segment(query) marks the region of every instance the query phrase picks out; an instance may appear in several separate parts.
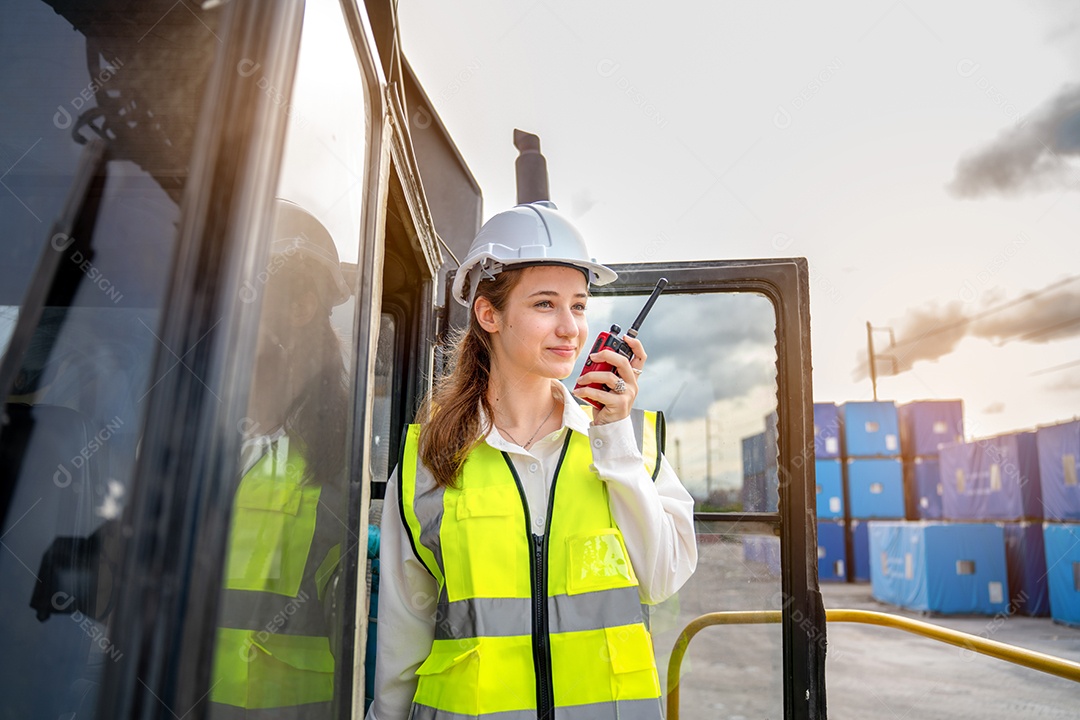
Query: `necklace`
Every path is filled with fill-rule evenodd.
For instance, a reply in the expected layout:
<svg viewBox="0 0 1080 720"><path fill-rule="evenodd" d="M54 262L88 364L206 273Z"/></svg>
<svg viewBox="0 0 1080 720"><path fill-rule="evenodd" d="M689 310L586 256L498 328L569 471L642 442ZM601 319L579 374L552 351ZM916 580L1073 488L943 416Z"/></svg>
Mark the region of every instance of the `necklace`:
<svg viewBox="0 0 1080 720"><path fill-rule="evenodd" d="M533 441L542 428L546 423L553 413L557 403L553 403L551 409L547 415L541 422L532 435L525 443L518 442L509 432L502 428L497 428L504 434L512 441L524 449L528 449L528 447Z"/></svg>

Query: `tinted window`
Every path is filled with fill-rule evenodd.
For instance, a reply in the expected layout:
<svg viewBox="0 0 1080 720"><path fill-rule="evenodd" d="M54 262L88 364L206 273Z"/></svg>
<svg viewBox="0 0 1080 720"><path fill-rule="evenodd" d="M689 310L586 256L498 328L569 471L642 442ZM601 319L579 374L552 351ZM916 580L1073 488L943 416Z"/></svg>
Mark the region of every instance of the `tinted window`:
<svg viewBox="0 0 1080 720"><path fill-rule="evenodd" d="M158 325L168 284L199 96L216 49L217 12L159 2L142 3L136 12L17 0L5 4L0 40L2 111L0 115L0 220L5 231L0 253L0 346L18 370L7 385L0 437L0 481L3 523L0 557L0 685L5 717L92 717L103 669L129 651L112 643L116 576L126 544L117 529L129 498L146 395L159 379L149 373L155 354L173 352L160 344ZM54 226L71 197L77 171L91 138L103 140L107 151L84 195L78 221L64 233ZM43 307L24 304L29 290L52 287ZM57 259L55 273L38 271L47 255ZM18 329L25 342L11 343L19 320L41 318ZM170 372L190 372L179 355Z"/></svg>

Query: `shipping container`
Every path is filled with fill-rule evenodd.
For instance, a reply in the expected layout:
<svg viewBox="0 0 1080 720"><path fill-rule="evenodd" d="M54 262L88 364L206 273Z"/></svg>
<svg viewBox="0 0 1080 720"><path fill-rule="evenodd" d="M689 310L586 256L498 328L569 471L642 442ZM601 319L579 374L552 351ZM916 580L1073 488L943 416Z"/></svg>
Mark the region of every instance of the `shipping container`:
<svg viewBox="0 0 1080 720"><path fill-rule="evenodd" d="M850 580L857 582L870 582L870 564L869 531L870 521L854 519L848 523L848 540L849 556L848 561Z"/></svg>
<svg viewBox="0 0 1080 720"><path fill-rule="evenodd" d="M961 444L943 446L939 456L939 468L942 487L942 510L944 518L960 520L1010 520L1039 519L1043 517L1036 436L1032 431L1002 435Z"/></svg>
<svg viewBox="0 0 1080 720"><path fill-rule="evenodd" d="M1009 599L1010 611L1032 616L1049 616L1049 593L1047 579L1047 565L1044 544L1043 529L1040 523L1003 523L1009 586Z"/></svg>
<svg viewBox="0 0 1080 720"><path fill-rule="evenodd" d="M869 519L873 518L892 519L903 519L905 512L902 463L900 457L894 458L847 458L845 470L849 508L848 513L849 518Z"/></svg>
<svg viewBox="0 0 1080 720"><path fill-rule="evenodd" d="M849 457L899 456L900 452L898 417L895 404L890 401L885 402L847 402L839 407L842 433L842 452Z"/></svg>
<svg viewBox="0 0 1080 720"><path fill-rule="evenodd" d="M1053 521L1080 521L1080 485L1078 481L1080 466L1080 421L1075 421L1039 428L1036 434L1041 488L1046 519Z"/></svg>
<svg viewBox="0 0 1080 720"><path fill-rule="evenodd" d="M942 519L942 487L938 457L919 457L904 460L904 481L906 504L906 517L911 520L928 519Z"/></svg>
<svg viewBox="0 0 1080 720"><path fill-rule="evenodd" d="M818 529L818 556L819 582L841 582L846 581L845 524L841 522L829 521L819 521L817 525Z"/></svg>
<svg viewBox="0 0 1080 720"><path fill-rule="evenodd" d="M764 473L765 469L765 433L759 433L759 434L742 439L742 473L744 478L759 474Z"/></svg>
<svg viewBox="0 0 1080 720"><path fill-rule="evenodd" d="M945 614L996 614L1008 611L1008 583L1003 528L996 524L967 523L953 524L920 521L916 522L873 522L869 526L872 594L876 599L912 610Z"/></svg>
<svg viewBox="0 0 1080 720"><path fill-rule="evenodd" d="M753 535L743 535L742 540L744 559L750 571L755 575L765 574L772 577L780 576L781 568L780 544L779 538L773 537Z"/></svg>
<svg viewBox="0 0 1080 720"><path fill-rule="evenodd" d="M1080 628L1080 525L1075 524L1046 522L1043 527L1051 617L1054 621Z"/></svg>
<svg viewBox="0 0 1080 720"><path fill-rule="evenodd" d="M815 464L817 511L817 518L843 519L845 514L843 498L844 498L841 461L837 459L816 459Z"/></svg>
<svg viewBox="0 0 1080 720"><path fill-rule="evenodd" d="M927 400L908 403L897 408L899 423L901 451L904 456L909 458L937 455L940 445L963 442L963 406L961 400Z"/></svg>
<svg viewBox="0 0 1080 720"><path fill-rule="evenodd" d="M814 421L815 455L818 458L840 458L840 426L839 411L835 403L813 403Z"/></svg>

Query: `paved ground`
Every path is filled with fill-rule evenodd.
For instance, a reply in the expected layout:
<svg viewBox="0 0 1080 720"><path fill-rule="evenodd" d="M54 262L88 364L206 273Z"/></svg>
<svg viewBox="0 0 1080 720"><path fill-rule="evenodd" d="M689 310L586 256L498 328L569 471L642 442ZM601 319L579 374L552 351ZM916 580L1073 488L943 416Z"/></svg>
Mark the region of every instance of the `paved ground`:
<svg viewBox="0 0 1080 720"><path fill-rule="evenodd" d="M893 629L853 624L830 624L828 640L827 684L830 719L839 720L874 718L898 720L1054 718L1080 720L1080 684ZM778 625L710 627L702 631L691 645L681 682L681 717L735 720L782 717L781 682L781 645ZM695 616L715 610L777 609L780 581L761 564L744 562L740 543L721 542L701 545L699 569L677 600L661 606L654 615L654 637L662 676L666 672L667 656L680 629ZM1080 662L1080 630L1057 625L1048 619L1021 617L925 617L874 601L868 584L827 584L822 587L826 607L872 609L895 613Z"/></svg>

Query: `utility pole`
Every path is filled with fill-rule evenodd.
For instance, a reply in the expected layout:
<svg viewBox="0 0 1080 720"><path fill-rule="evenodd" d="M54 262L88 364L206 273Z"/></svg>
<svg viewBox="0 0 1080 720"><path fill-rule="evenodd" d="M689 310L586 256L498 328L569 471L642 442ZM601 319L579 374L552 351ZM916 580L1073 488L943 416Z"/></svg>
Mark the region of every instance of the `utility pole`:
<svg viewBox="0 0 1080 720"><path fill-rule="evenodd" d="M675 461L676 473L680 478L684 478L682 470L681 442L679 438L675 438L674 442L675 446Z"/></svg>
<svg viewBox="0 0 1080 720"><path fill-rule="evenodd" d="M711 483L712 469L711 446L711 419L707 412L705 419L706 423L706 474L707 498L711 496Z"/></svg>
<svg viewBox="0 0 1080 720"><path fill-rule="evenodd" d="M873 340L873 331L886 331L889 333L890 343L889 347L894 348L896 343L893 329L890 327L873 327L869 321L866 322L867 333L868 355L868 361L870 376L872 382L873 398L875 402L878 400L877 391L877 384L876 359ZM895 354L883 357L891 360L894 375L898 373L898 367Z"/></svg>

